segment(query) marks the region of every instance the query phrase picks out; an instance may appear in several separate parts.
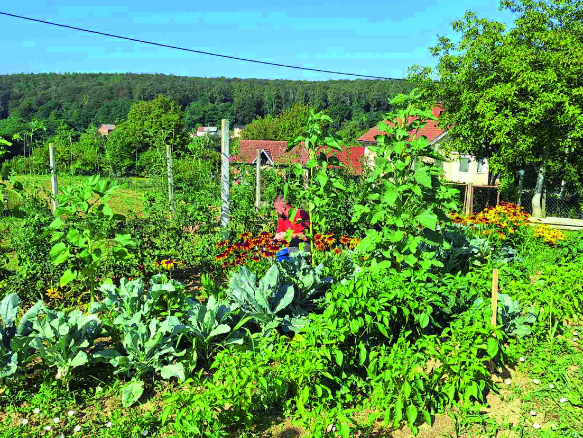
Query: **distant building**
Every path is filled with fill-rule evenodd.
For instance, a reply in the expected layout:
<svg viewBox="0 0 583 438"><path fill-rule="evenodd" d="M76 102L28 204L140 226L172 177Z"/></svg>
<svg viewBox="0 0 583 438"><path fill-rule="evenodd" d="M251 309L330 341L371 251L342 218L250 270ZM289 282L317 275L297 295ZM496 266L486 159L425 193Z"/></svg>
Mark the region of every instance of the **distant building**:
<svg viewBox="0 0 583 438"><path fill-rule="evenodd" d="M454 151L442 165L445 179L449 181L463 183L472 183L478 185L487 185L489 176L488 161L484 159L478 159L471 155L458 153ZM426 123L426 126L415 133L417 137L424 136L429 140L431 145L439 151L441 143L448 140L448 132L442 129L437 126L437 120L431 120ZM382 134L375 126L358 139L364 146L375 145L377 142L375 137ZM369 163L374 161L374 155L367 147L365 151L366 161ZM431 109L434 117L438 118L442 111L441 105L438 105ZM411 137L409 141L413 140L413 132L411 132ZM384 122L392 125L392 122L386 121Z"/></svg>
<svg viewBox="0 0 583 438"><path fill-rule="evenodd" d="M110 133L116 129L116 126L112 124L102 124L98 129L98 131L101 135L106 136Z"/></svg>
<svg viewBox="0 0 583 438"><path fill-rule="evenodd" d="M239 125L235 125L233 129L233 137L238 138L236 137L240 137L241 132L244 130L245 126Z"/></svg>
<svg viewBox="0 0 583 438"><path fill-rule="evenodd" d="M216 127L199 127L196 135L199 137L206 135L218 135L218 128Z"/></svg>
<svg viewBox="0 0 583 438"><path fill-rule="evenodd" d="M305 166L309 158L308 151L303 142L291 151L287 152L287 141L257 140L240 140L239 147L239 154L236 156L231 156L229 161L250 164L255 164L257 157L257 151L260 151L260 158L262 165L291 165L298 163ZM359 146L354 146L350 147L346 147L341 151L332 151L327 153L328 156L335 156L351 173L360 173L363 167L365 147ZM327 149L323 146L317 149L323 151Z"/></svg>

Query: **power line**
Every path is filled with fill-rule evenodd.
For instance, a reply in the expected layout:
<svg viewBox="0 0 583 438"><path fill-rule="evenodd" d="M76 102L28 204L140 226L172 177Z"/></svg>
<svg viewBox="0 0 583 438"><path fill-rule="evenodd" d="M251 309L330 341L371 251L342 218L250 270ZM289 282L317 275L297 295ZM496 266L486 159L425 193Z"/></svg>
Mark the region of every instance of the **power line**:
<svg viewBox="0 0 583 438"><path fill-rule="evenodd" d="M392 78L367 75L341 72L324 70L312 68L289 65L249 59L226 55L191 49L143 40L102 32L55 23L8 13L0 11L0 15L41 23L64 28L71 29L94 34L151 45L178 50L196 53L211 56L254 63L301 70L342 75L375 79L383 79L388 80Z"/></svg>

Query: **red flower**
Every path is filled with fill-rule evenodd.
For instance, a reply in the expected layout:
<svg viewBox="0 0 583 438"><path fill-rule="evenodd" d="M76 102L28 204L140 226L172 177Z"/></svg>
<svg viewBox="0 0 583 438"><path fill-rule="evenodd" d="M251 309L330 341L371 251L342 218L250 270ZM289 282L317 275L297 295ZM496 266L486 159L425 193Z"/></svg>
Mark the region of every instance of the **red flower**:
<svg viewBox="0 0 583 438"><path fill-rule="evenodd" d="M336 248L332 251L337 255L341 254L342 250L341 249L337 247L338 248Z"/></svg>
<svg viewBox="0 0 583 438"><path fill-rule="evenodd" d="M351 240L352 239L348 236L345 235L340 238L340 242L343 244L349 244Z"/></svg>

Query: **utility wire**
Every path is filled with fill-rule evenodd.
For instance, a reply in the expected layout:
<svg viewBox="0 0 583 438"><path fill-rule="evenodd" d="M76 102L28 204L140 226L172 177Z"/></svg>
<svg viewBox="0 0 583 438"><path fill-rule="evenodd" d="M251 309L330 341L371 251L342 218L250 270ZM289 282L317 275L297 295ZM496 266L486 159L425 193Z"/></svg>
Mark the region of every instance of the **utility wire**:
<svg viewBox="0 0 583 438"><path fill-rule="evenodd" d="M114 38L136 42L167 48L196 53L206 55L241 61L261 64L294 69L311 71L315 72L326 73L366 78L390 80L392 78L342 72L323 70L319 69L282 64L243 58L214 53L191 49L143 40L102 32L55 23L8 13L0 11L0 15L46 24L54 26L86 32Z"/></svg>

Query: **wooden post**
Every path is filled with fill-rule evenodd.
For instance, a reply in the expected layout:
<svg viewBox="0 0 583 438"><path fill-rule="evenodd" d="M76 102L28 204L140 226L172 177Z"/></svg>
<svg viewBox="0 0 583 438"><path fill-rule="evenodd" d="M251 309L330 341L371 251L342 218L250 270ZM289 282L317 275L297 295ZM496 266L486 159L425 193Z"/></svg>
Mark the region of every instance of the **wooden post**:
<svg viewBox="0 0 583 438"><path fill-rule="evenodd" d="M223 227L226 238L228 234L228 229L227 229L229 218L229 123L227 119L222 119L221 124L221 157L222 161L221 170L221 206L220 221L221 227Z"/></svg>
<svg viewBox="0 0 583 438"><path fill-rule="evenodd" d="M255 205L257 210L259 210L261 205L261 150L257 148L256 163L256 201Z"/></svg>
<svg viewBox="0 0 583 438"><path fill-rule="evenodd" d="M492 286L492 294L491 303L492 313L491 322L493 326L497 326L497 320L498 298L498 286L499 280L498 269L493 269Z"/></svg>
<svg viewBox="0 0 583 438"><path fill-rule="evenodd" d="M498 297L498 269L494 269L493 271L492 284L491 310L492 309L491 323L494 328L497 324ZM496 370L493 360L488 362L489 370L493 374Z"/></svg>
<svg viewBox="0 0 583 438"><path fill-rule="evenodd" d="M468 201L468 207L469 215L471 216L473 213L473 206L474 190L473 183L470 182L468 185L469 198Z"/></svg>
<svg viewBox="0 0 583 438"><path fill-rule="evenodd" d="M49 156L51 172L51 177L52 201L53 213L55 212L58 206L57 198L58 194L57 170L56 167L56 158L54 145L51 142L49 145Z"/></svg>
<svg viewBox="0 0 583 438"><path fill-rule="evenodd" d="M167 170L168 187L169 195L169 200L170 210L173 215L174 212L174 207L173 184L173 177L172 164L171 145L167 143L166 148Z"/></svg>
<svg viewBox="0 0 583 438"><path fill-rule="evenodd" d="M465 186L464 208L464 214L468 217L471 213L471 186L468 182Z"/></svg>

